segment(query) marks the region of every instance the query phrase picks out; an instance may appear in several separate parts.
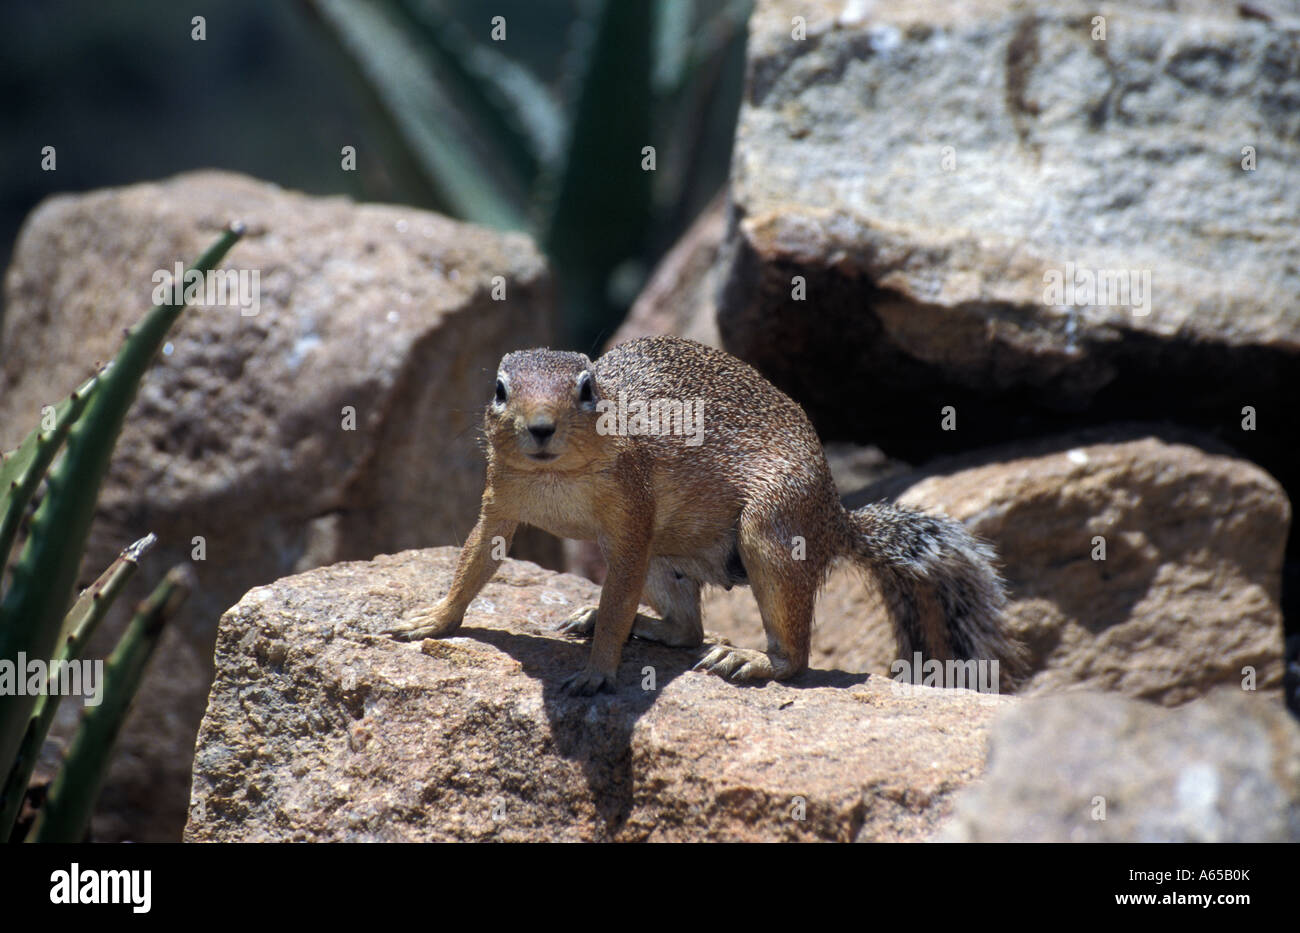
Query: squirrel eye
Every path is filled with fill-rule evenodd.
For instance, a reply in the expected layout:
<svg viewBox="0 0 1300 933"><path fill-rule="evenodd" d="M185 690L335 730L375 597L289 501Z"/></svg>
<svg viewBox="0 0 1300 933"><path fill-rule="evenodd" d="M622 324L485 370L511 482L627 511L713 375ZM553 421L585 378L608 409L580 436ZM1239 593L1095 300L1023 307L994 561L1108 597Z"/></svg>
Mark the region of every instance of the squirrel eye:
<svg viewBox="0 0 1300 933"><path fill-rule="evenodd" d="M589 373L584 372L580 377L579 382L579 401L583 403L588 403L594 401L594 387L592 378Z"/></svg>
<svg viewBox="0 0 1300 933"><path fill-rule="evenodd" d="M496 382L494 402L503 403L507 400L507 391L506 386L503 380L498 378Z"/></svg>

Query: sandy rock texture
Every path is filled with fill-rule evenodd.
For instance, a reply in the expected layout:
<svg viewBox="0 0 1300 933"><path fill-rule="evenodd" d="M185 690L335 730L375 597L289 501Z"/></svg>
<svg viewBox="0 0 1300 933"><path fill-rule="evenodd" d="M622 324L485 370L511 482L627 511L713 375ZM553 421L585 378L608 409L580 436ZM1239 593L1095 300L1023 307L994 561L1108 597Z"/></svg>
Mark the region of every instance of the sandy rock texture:
<svg viewBox="0 0 1300 933"><path fill-rule="evenodd" d="M576 700L558 692L563 679L584 662L588 645L556 635L552 627L576 608L594 601L598 589L588 581L507 559L469 611L459 635L407 645L374 634L403 614L444 594L458 553L445 547L320 568L252 591L222 618L216 652L217 674L198 741L187 840L567 840L914 840L929 837L948 814L953 793L979 775L989 720L1016 700L962 690L898 687L886 679L814 669L794 683L743 688L688 669L695 655L635 641L627 645L616 693Z"/></svg>

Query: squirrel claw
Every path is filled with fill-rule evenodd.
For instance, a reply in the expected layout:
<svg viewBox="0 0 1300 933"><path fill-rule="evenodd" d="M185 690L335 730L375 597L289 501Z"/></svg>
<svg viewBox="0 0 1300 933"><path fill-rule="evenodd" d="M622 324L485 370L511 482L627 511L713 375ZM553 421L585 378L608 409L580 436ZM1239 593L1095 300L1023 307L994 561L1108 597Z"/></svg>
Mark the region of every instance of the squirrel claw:
<svg viewBox="0 0 1300 933"><path fill-rule="evenodd" d="M556 630L563 635L578 637L589 636L595 628L597 615L597 608L593 606L584 608L576 611L556 626Z"/></svg>
<svg viewBox="0 0 1300 933"><path fill-rule="evenodd" d="M382 631L382 634L388 635L399 641L415 641L446 636L455 631L460 626L460 620L454 620L450 623L435 609L413 615L403 624Z"/></svg>
<svg viewBox="0 0 1300 933"><path fill-rule="evenodd" d="M429 636L424 635L417 629L396 628L382 631L381 634L391 636L395 641L407 642L419 640Z"/></svg>
<svg viewBox="0 0 1300 933"><path fill-rule="evenodd" d="M428 631L429 627L400 626L394 628L382 630L380 634L391 636L394 640L401 641L410 641L421 640L427 637L432 637L431 633Z"/></svg>
<svg viewBox="0 0 1300 933"><path fill-rule="evenodd" d="M773 669L770 658L763 652L751 649L740 648L729 645L717 645L707 652L692 669L710 672L736 682L742 681L772 679Z"/></svg>
<svg viewBox="0 0 1300 933"><path fill-rule="evenodd" d="M589 667L578 672L566 679L562 685L562 691L574 696L591 696L602 690L612 691L614 687L614 678L610 675L596 669Z"/></svg>

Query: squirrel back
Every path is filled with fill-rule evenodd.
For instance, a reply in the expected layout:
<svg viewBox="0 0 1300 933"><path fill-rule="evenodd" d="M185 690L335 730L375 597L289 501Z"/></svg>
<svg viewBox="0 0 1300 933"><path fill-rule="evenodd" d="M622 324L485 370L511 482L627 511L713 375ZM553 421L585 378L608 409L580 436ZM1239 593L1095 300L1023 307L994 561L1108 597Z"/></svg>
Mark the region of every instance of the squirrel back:
<svg viewBox="0 0 1300 933"><path fill-rule="evenodd" d="M691 453L697 470L718 470L735 479L747 495L800 499L805 525L828 529L830 557L852 559L877 582L894 623L899 657L910 661L917 650L926 658L966 660L998 659L1003 687L1010 687L1025 673L1024 647L1007 632L1001 615L1007 599L993 549L954 520L881 501L851 512L842 507L819 437L802 408L748 364L723 351L681 338L658 336L638 339L611 349L594 364L598 382L607 389L617 385L631 397L701 399L706 435L700 449ZM681 446L650 441L667 456L681 456Z"/></svg>

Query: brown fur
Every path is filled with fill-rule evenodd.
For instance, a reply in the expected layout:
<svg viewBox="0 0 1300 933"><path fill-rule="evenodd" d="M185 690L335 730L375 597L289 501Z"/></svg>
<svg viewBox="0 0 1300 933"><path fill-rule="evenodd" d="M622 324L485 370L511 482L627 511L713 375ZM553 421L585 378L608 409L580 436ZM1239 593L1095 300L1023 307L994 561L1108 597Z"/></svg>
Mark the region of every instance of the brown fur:
<svg viewBox="0 0 1300 933"><path fill-rule="evenodd" d="M577 612L563 627L571 633L594 633L590 662L564 684L570 692L588 694L613 685L623 645L631 633L685 648L703 644L699 594L703 584L752 586L769 641L766 653L718 645L697 665L735 679L787 678L807 668L815 598L836 558L851 558L877 576L895 619L901 655L910 660L913 649L939 659L996 658L1015 668L1020 652L998 623L1004 595L989 549L952 520L880 503L849 513L842 507L816 433L801 408L747 364L719 350L675 337L648 337L618 346L593 363L584 355L539 349L510 353L500 362L498 396L484 413L488 468L479 521L464 545L449 595L393 634L408 638L445 636L458 628L466 608L495 570L494 540L502 556L520 521L563 537L597 541L609 568L598 607ZM620 391L630 400L699 400L703 405L703 443L692 447L680 434L601 434L598 402L617 403ZM636 613L642 599L662 616L658 619Z"/></svg>

